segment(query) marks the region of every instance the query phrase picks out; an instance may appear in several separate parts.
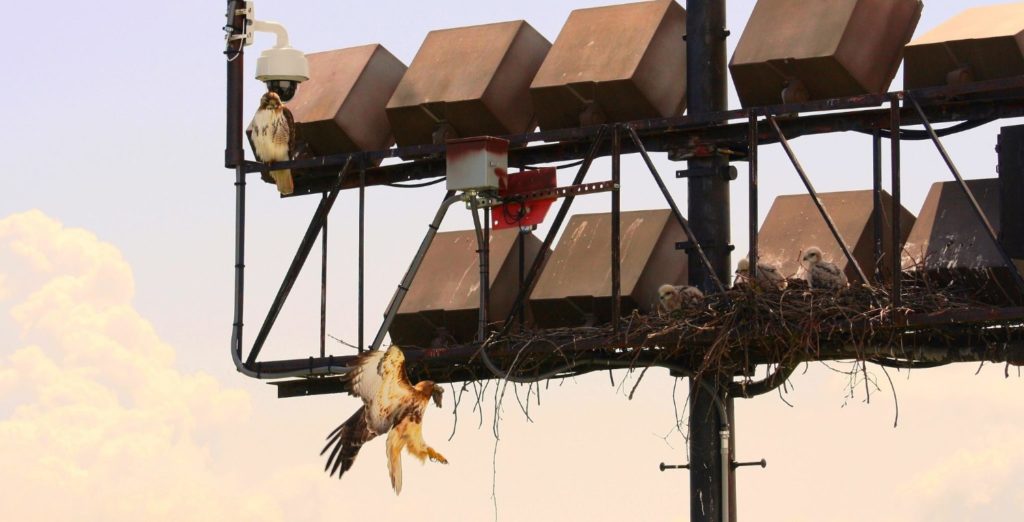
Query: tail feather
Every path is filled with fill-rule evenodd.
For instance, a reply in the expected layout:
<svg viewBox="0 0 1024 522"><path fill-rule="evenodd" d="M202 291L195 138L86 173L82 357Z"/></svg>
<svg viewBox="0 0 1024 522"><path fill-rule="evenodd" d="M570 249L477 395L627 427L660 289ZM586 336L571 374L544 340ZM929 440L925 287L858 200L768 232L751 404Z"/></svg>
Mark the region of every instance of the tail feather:
<svg viewBox="0 0 1024 522"><path fill-rule="evenodd" d="M351 468L357 455L363 444L373 439L376 435L367 425L365 415L365 407L361 407L346 421L328 435L326 444L320 453L321 456L333 447L323 470L333 476L336 472L339 478Z"/></svg>
<svg viewBox="0 0 1024 522"><path fill-rule="evenodd" d="M292 175L290 170L277 170L273 171L270 171L270 175L274 180L281 195L288 195L294 193L294 187Z"/></svg>
<svg viewBox="0 0 1024 522"><path fill-rule="evenodd" d="M406 443L406 441L402 434L400 429L396 428L389 433L386 446L388 459L388 470L392 485L396 495L400 494L402 487L402 473L401 452Z"/></svg>

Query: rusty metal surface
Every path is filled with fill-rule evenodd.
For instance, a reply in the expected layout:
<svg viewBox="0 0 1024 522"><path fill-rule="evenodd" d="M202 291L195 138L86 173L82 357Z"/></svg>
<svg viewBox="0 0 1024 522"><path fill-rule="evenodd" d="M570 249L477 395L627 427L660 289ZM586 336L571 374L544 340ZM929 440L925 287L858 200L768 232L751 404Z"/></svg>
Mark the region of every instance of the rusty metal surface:
<svg viewBox="0 0 1024 522"><path fill-rule="evenodd" d="M530 298L530 306L539 327L575 326L585 323L590 315L599 322L609 321L611 311L611 264L607 254L610 250L611 215L607 213L574 215L569 221ZM670 210L658 210L621 212L621 290L623 315L637 309L646 312L653 310L657 301L657 287L663 283L682 284L686 282L687 266L686 256L675 249L675 243L687 239L682 227L674 220Z"/></svg>
<svg viewBox="0 0 1024 522"><path fill-rule="evenodd" d="M759 0L743 33L730 63L730 69L736 89L743 106L779 104L788 81L799 80L806 90L807 99L813 100L852 95L885 92L899 68L903 48L910 39L918 22L922 8L921 0Z"/></svg>
<svg viewBox="0 0 1024 522"><path fill-rule="evenodd" d="M310 146L312 154L332 154L386 149L393 143L390 126L384 109L406 69L405 65L379 44L361 46L309 54L310 79L302 84L295 97L288 105L296 121L299 139Z"/></svg>
<svg viewBox="0 0 1024 522"><path fill-rule="evenodd" d="M905 49L904 88L908 89L944 85L950 82L989 80L1024 74L1024 2L980 7L965 10L909 44Z"/></svg>
<svg viewBox="0 0 1024 522"><path fill-rule="evenodd" d="M440 122L446 122L457 136L505 135L528 132L534 128L533 111L528 89L551 44L525 20L433 31L429 33L386 107L399 146L429 144Z"/></svg>
<svg viewBox="0 0 1024 522"><path fill-rule="evenodd" d="M438 233L430 247L389 331L394 343L404 346L430 347L438 336L438 328L445 328L451 337L448 342L472 342L476 330L480 280L476 237L473 230ZM518 276L517 229L492 231L490 242L490 316L505 317L510 311L518 289ZM534 234L526 236L526 262L531 263L539 251L541 242Z"/></svg>
<svg viewBox="0 0 1024 522"><path fill-rule="evenodd" d="M1004 265L998 249L985 232L982 224L974 214L966 197L955 181L934 183L926 198L917 221L906 242L903 257L904 268L909 268L922 264L928 270L974 268L990 268ZM997 178L968 180L967 184L996 231L1000 229L1000 182Z"/></svg>
<svg viewBox="0 0 1024 522"><path fill-rule="evenodd" d="M581 126L581 114L585 123L619 122L647 118L682 115L686 100L686 46L683 40L686 30L686 11L673 0L652 1L575 10L571 13L531 85L530 92L536 107L539 124L543 130Z"/></svg>
<svg viewBox="0 0 1024 522"><path fill-rule="evenodd" d="M783 120L780 124L788 137L844 131L869 131L890 128L889 109L871 109L889 102L892 94L871 94L786 105L778 105L668 118L656 118L631 122L627 125L639 132L651 151L688 150L711 144L742 150L746 147L748 132L746 119L752 110L771 114L827 112ZM318 194L336 185L338 168L351 158L359 162L377 163L382 159L414 157L421 159L367 170L367 186L444 176L443 145L416 145L378 151L329 155L280 163L279 167L306 171L307 178L296 180L296 195ZM1024 75L1011 78L972 83L967 85L935 87L908 91L923 107L932 123L1017 117L1024 115ZM519 166L582 159L601 126L592 126L506 136L510 143L510 165ZM902 108L901 120L908 126L921 123L913 108ZM242 165L244 172L260 172L266 168L261 163L248 161ZM342 180L340 187L344 189L358 188L358 181ZM758 134L765 144L772 142L766 130ZM610 155L610 146L598 151L599 156ZM723 125L719 122L740 119L744 122ZM557 144L534 144L541 141L559 141ZM626 142L623 153L634 152Z"/></svg>
<svg viewBox="0 0 1024 522"><path fill-rule="evenodd" d="M802 194L777 197L761 227L759 235L759 256L762 262L777 266L783 275L789 277L797 273L800 267L799 260L801 250L811 246L817 246L822 250L824 259L834 263L845 272L850 281L860 281L854 268L846 259L839 245L821 217L809 195ZM819 195L825 207L832 217L837 228L847 242L853 256L862 267L874 266L874 245L872 220L873 200L873 190L823 193ZM885 256L891 260L892 246L890 220L891 196L882 191ZM901 207L900 225L903 239L910 233L915 219L912 213ZM883 270L883 276L887 281L892 275Z"/></svg>

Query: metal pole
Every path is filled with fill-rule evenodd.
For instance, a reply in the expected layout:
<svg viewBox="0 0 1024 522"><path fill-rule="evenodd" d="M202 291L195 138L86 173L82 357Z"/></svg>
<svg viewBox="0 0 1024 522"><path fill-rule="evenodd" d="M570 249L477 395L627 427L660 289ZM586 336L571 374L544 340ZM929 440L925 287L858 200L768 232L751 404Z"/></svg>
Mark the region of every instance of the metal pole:
<svg viewBox="0 0 1024 522"><path fill-rule="evenodd" d="M244 38L228 42L226 53L227 57L227 100L225 168L236 168L244 163L243 135L244 58ZM245 21L245 15L228 12L227 17L228 27L232 28L232 35L241 35ZM229 10L235 8L236 2L228 1L227 6Z"/></svg>
<svg viewBox="0 0 1024 522"><path fill-rule="evenodd" d="M365 340L364 336L365 328L365 270L364 266L365 254L365 168L360 170L358 236L358 336L357 351L361 353L365 348Z"/></svg>
<svg viewBox="0 0 1024 522"><path fill-rule="evenodd" d="M902 302L902 261L900 224L901 192L901 95L897 94L890 102L891 188L892 209L891 228L892 256L890 260L892 280L891 302L894 310L900 307ZM892 318L896 320L897 314L892 314Z"/></svg>
<svg viewBox="0 0 1024 522"><path fill-rule="evenodd" d="M1013 260L1004 248L997 232L989 220L969 187L961 175L958 169L917 101L909 97L911 103L920 117L932 141L969 202L972 209L999 253L1005 266L1009 269L1020 289L1024 289L1024 277L1019 273Z"/></svg>
<svg viewBox="0 0 1024 522"><path fill-rule="evenodd" d="M848 261L854 268L863 283L870 285L870 281L855 258L817 193L807 175L774 117L769 115L768 120L778 136L780 142L817 208Z"/></svg>
<svg viewBox="0 0 1024 522"><path fill-rule="evenodd" d="M677 221L683 229L689 241L691 241L701 263L706 267L719 291L725 292L725 288L722 282L711 268L712 266L701 244L696 238L692 228L679 209L639 136L633 128L627 127L631 135L632 140L663 195Z"/></svg>
<svg viewBox="0 0 1024 522"><path fill-rule="evenodd" d="M505 335L509 330L515 318L515 314L524 304L525 299L533 288L540 270L546 259L556 234L557 234L576 196L569 195L564 198L539 250L531 265L530 269L525 278L525 283L518 291L514 304L501 329L500 336ZM583 182L595 158L607 129L602 125L574 179L572 185L578 185Z"/></svg>
<svg viewBox="0 0 1024 522"><path fill-rule="evenodd" d="M228 46L226 79L227 89L225 167L235 169L236 210L235 221L234 302L231 347L235 357L241 360L242 352L244 301L245 200L246 180L242 166L244 157L242 139L244 68L244 40L236 40L237 44ZM246 17L230 12L236 3L227 1L227 20L234 33L241 33Z"/></svg>
<svg viewBox="0 0 1024 522"><path fill-rule="evenodd" d="M733 396L729 396L726 400L727 416L729 422L730 436L728 440L729 444L727 464L731 467L728 471L729 476L728 481L729 486L728 505L729 521L736 522L737 518L737 514L736 475L734 465L736 461L736 450L735 435L736 431L735 414L735 400Z"/></svg>
<svg viewBox="0 0 1024 522"><path fill-rule="evenodd" d="M246 361L246 366L254 364L292 288L312 250L318 234L340 192L340 189L333 189L327 197L322 199L303 237L269 310Z"/></svg>
<svg viewBox="0 0 1024 522"><path fill-rule="evenodd" d="M328 220L324 218L321 234L322 249L321 264L321 294L320 327L320 358L325 357L326 353L326 315L327 293L327 270L328 248ZM323 193L322 200L328 198L327 193Z"/></svg>
<svg viewBox="0 0 1024 522"><path fill-rule="evenodd" d="M517 238L518 254L518 279L517 292L523 289L525 277L525 249L526 237L529 232L524 227L519 227ZM521 332L525 328L525 322L524 303L520 303L516 312L518 317L518 325Z"/></svg>
<svg viewBox="0 0 1024 522"><path fill-rule="evenodd" d="M461 200L461 196L457 196L454 191L448 191L444 200L435 215L434 219L428 226L428 230L402 280L398 286L387 309L384 320L378 330L370 350L377 350L382 343L396 315L435 236L449 207L453 204Z"/></svg>
<svg viewBox="0 0 1024 522"><path fill-rule="evenodd" d="M478 294L479 295L477 342L484 342L487 337L487 326L488 316L487 311L489 304L489 250L490 214L486 208L478 209L475 199L471 204L471 210L478 247L479 272L480 282ZM484 218L483 226L479 215L479 210L483 210Z"/></svg>
<svg viewBox="0 0 1024 522"><path fill-rule="evenodd" d="M882 155L881 151L882 145L881 132L877 129L872 135L873 167L873 210L872 214L874 247L874 272L876 282L882 283L884 247L884 235L882 189Z"/></svg>
<svg viewBox="0 0 1024 522"><path fill-rule="evenodd" d="M751 112L748 118L749 131L748 140L748 166L749 170L748 183L748 214L749 251L748 255L749 267L748 277L750 286L757 280L757 275L759 256L758 244L759 234L758 183L758 149L759 145L758 126L758 119L756 113ZM732 404L731 398L729 404Z"/></svg>
<svg viewBox="0 0 1024 522"><path fill-rule="evenodd" d="M611 304L611 319L614 333L618 335L620 328L621 304L620 300L621 286L620 242L621 222L620 182L621 166L621 135L620 128L617 124L613 130L612 145L612 181L614 185L611 195Z"/></svg>
<svg viewBox="0 0 1024 522"><path fill-rule="evenodd" d="M726 386L714 386L723 379L718 374L695 378L691 391L689 422L690 480L690 522L722 522L728 520L728 478L722 475L723 447L719 427L727 421L716 405ZM726 32L726 0L687 0L687 54L686 58L688 111L691 117L727 109ZM714 287L712 272L723 282L731 273L729 185L726 178L719 176L689 177L688 184L688 211L694 236L689 239L711 246L708 257L711 269L692 261L688 264L689 282L708 292ZM688 167L692 170L713 169L716 173L727 163L721 155L715 154L710 157L690 159ZM714 394L704 391L710 388L715 390Z"/></svg>

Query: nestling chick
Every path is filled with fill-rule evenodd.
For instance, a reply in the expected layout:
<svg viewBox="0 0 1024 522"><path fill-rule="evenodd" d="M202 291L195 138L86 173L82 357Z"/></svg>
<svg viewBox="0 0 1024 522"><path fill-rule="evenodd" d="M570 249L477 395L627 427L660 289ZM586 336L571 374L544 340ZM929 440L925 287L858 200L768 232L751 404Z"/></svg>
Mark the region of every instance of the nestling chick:
<svg viewBox="0 0 1024 522"><path fill-rule="evenodd" d="M685 285L680 286L665 284L660 286L658 291L659 299L659 307L666 312L670 312L678 310L684 306L692 306L698 303L704 298L704 294L696 287Z"/></svg>
<svg viewBox="0 0 1024 522"><path fill-rule="evenodd" d="M756 287L765 290L775 289L780 290L786 286L785 278L780 274L778 268L772 265L761 262L757 262ZM750 264L748 258L744 258L738 261L734 286L737 287L748 284L750 280Z"/></svg>
<svg viewBox="0 0 1024 522"><path fill-rule="evenodd" d="M817 247L808 247L803 252L801 259L801 264L805 271L805 278L812 289L818 288L839 290L848 287L848 280L844 272L834 264L823 259L821 250Z"/></svg>

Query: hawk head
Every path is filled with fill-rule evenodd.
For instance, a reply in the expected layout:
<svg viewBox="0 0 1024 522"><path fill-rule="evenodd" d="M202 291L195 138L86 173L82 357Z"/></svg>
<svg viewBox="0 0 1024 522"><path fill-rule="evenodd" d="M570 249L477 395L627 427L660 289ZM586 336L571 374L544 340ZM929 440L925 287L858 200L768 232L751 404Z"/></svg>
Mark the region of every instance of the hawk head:
<svg viewBox="0 0 1024 522"><path fill-rule="evenodd" d="M269 91L263 95L260 103L259 110L263 110L267 109L274 110L279 109L282 105L282 101L277 93Z"/></svg>
<svg viewBox="0 0 1024 522"><path fill-rule="evenodd" d="M659 300L663 306L668 306L670 302L679 299L679 294L678 290L674 285L668 284L664 284L659 287L658 292Z"/></svg>
<svg viewBox="0 0 1024 522"><path fill-rule="evenodd" d="M437 384L431 383L432 393L431 391L431 396L435 404L438 408L442 408L442 400L444 392L444 388Z"/></svg>
<svg viewBox="0 0 1024 522"><path fill-rule="evenodd" d="M736 274L744 275L749 273L750 265L748 258L743 258L739 260L737 265Z"/></svg>
<svg viewBox="0 0 1024 522"><path fill-rule="evenodd" d="M822 254L821 250L817 247L809 247L805 249L801 259L801 264L808 267L818 264L822 259Z"/></svg>

